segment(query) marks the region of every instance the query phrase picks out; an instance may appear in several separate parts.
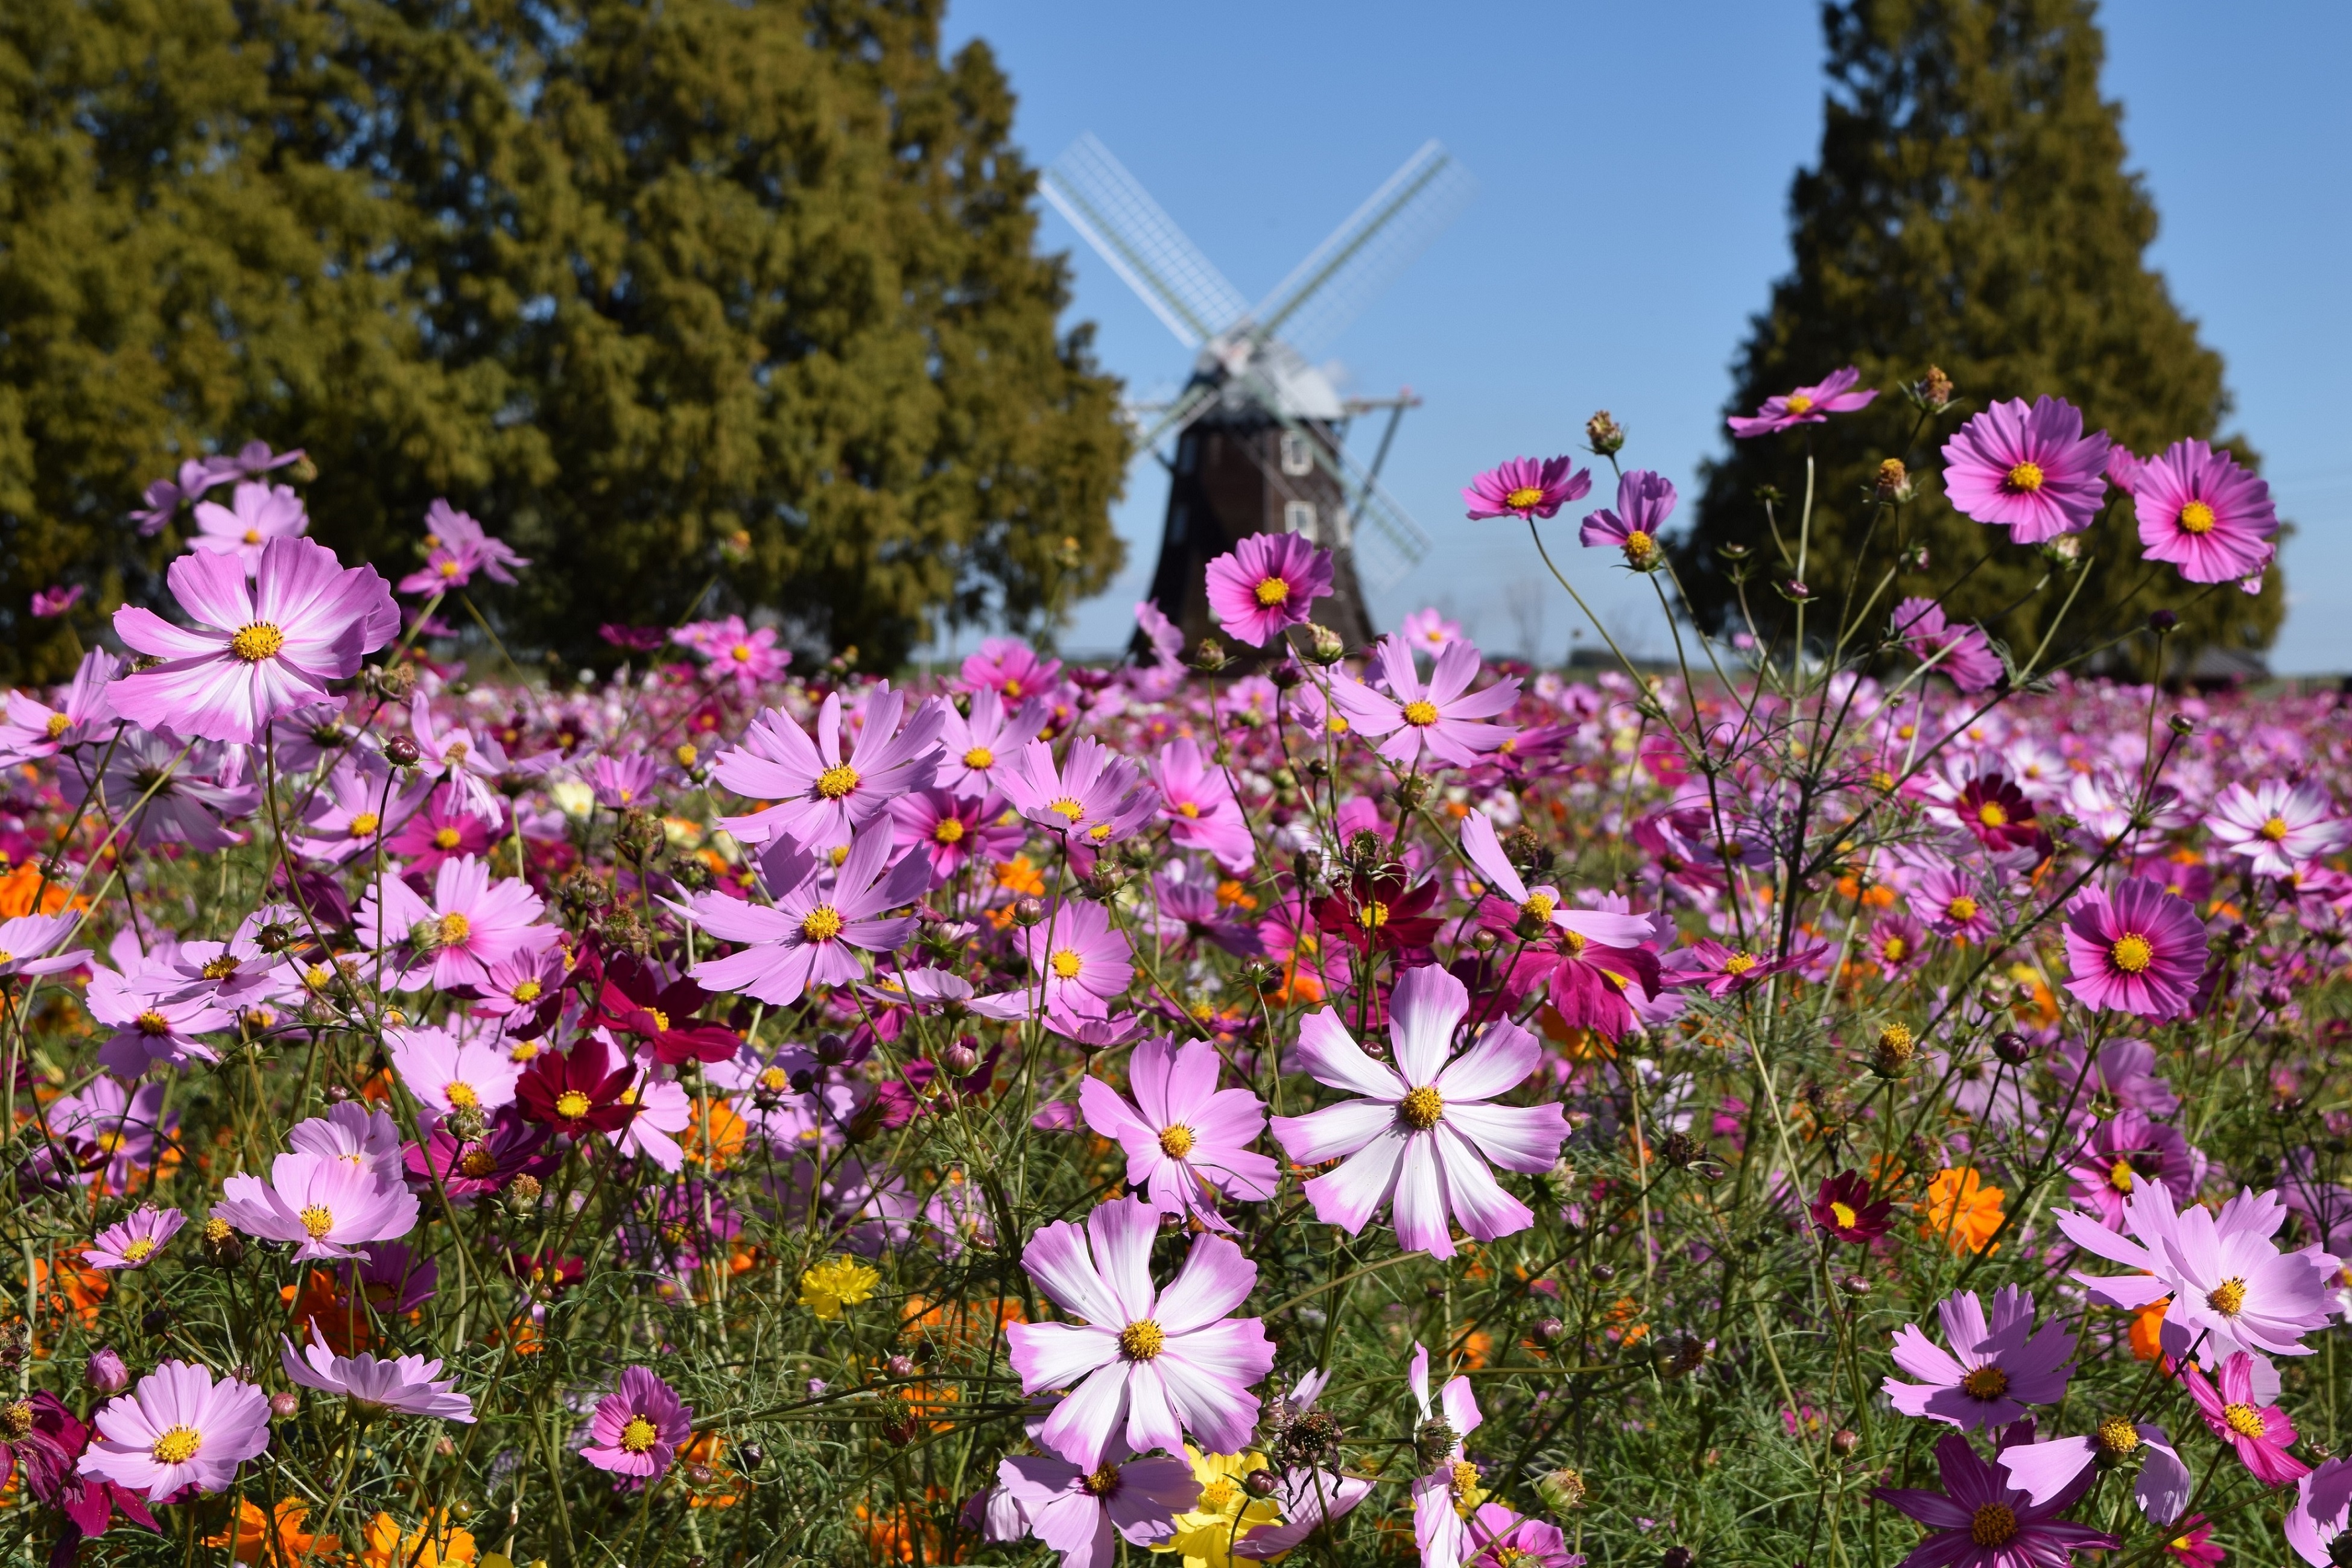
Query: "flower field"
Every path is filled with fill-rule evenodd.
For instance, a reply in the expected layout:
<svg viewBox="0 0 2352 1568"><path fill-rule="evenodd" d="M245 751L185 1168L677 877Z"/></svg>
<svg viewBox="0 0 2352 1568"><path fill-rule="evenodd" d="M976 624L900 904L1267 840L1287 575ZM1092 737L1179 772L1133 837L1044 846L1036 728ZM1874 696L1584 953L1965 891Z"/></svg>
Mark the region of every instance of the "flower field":
<svg viewBox="0 0 2352 1568"><path fill-rule="evenodd" d="M1680 654L1671 673L1568 678L1489 660L1433 611L1363 651L1310 623L1332 562L1299 537L1253 538L1207 571L1223 639L1193 651L1147 605L1148 658L1098 669L993 639L946 677L902 684L797 664L776 630L730 619L604 631L633 662L604 680L525 681L473 601L530 565L445 504L397 585L309 539L298 456L253 446L158 482L142 526L186 531L164 604L122 608L68 688L9 696L0 936L8 1207L0 1215L0 1552L54 1563L1070 1563L1787 1564L2352 1563L2352 1364L2338 1367L2352 1233L2352 1108L2342 1067L2348 726L2337 697L2166 695L2167 612L2011 647L1947 617L1902 517L1920 474L1889 460L1853 622L1809 626L1804 511L1759 528L1747 630L1706 637L1677 612L1667 480L1627 467L1580 519L1580 543L1654 585ZM2277 525L2261 480L2198 442L2140 460L2053 399L1964 413L1937 374L1906 390L1948 495L2066 599L2076 537L2107 507L2134 505L2147 559L2200 591L2232 592L2268 566ZM1464 492L1475 526L1528 526L1546 564L1625 434L1598 415L1581 458L1507 463ZM1803 430L1874 396L1843 371L1733 423L1804 471Z"/></svg>

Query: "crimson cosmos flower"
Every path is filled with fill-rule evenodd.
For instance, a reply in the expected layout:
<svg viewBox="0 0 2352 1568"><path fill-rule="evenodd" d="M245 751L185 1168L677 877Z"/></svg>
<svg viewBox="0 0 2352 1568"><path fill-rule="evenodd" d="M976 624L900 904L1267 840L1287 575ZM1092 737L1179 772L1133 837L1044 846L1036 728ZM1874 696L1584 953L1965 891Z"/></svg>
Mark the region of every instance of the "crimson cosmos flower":
<svg viewBox="0 0 2352 1568"><path fill-rule="evenodd" d="M556 1132L578 1138L590 1132L618 1133L635 1115L639 1106L621 1098L635 1079L637 1068L626 1061L615 1068L604 1042L590 1035L578 1040L568 1054L544 1053L537 1058L517 1083L517 1099L528 1119L548 1124Z"/></svg>
<svg viewBox="0 0 2352 1568"><path fill-rule="evenodd" d="M1824 1232L1843 1242L1867 1244L1887 1232L1893 1205L1889 1199L1873 1199L1871 1183L1857 1171L1842 1171L1823 1179L1809 1211Z"/></svg>
<svg viewBox="0 0 2352 1568"><path fill-rule="evenodd" d="M2046 856L2052 842L2036 820L2034 806L2014 781L1998 774L1985 774L1969 781L1959 790L1951 807L1959 823L1994 852L2029 847Z"/></svg>
<svg viewBox="0 0 2352 1568"><path fill-rule="evenodd" d="M1440 889L1436 878L1408 888L1404 873L1399 868L1372 874L1357 873L1342 889L1318 899L1313 908L1318 925L1363 953L1426 948L1434 938L1440 921L1424 914L1438 899Z"/></svg>
<svg viewBox="0 0 2352 1568"><path fill-rule="evenodd" d="M740 1048L740 1037L723 1025L693 1018L709 999L709 993L688 977L662 986L658 974L631 954L615 956L606 967L597 1006L596 1021L646 1041L660 1062L676 1065L690 1061L715 1062L730 1061Z"/></svg>

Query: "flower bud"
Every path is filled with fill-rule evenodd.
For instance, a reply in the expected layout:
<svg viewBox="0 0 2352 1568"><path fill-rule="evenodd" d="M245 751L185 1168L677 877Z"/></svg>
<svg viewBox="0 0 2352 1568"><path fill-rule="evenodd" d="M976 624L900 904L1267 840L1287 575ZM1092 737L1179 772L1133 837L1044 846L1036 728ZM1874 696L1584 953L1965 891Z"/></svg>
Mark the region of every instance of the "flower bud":
<svg viewBox="0 0 2352 1568"><path fill-rule="evenodd" d="M1337 664L1346 654L1346 642L1336 630L1313 622L1307 630L1307 645L1304 653L1309 661L1322 666Z"/></svg>
<svg viewBox="0 0 2352 1568"><path fill-rule="evenodd" d="M160 1336L169 1332L173 1324L173 1315L169 1307L159 1305L146 1311L141 1317L142 1332L152 1336Z"/></svg>
<svg viewBox="0 0 2352 1568"><path fill-rule="evenodd" d="M1791 601L1801 603L1809 601L1812 595L1812 591L1808 585L1799 579L1790 579L1780 589L1782 595Z"/></svg>
<svg viewBox="0 0 2352 1568"><path fill-rule="evenodd" d="M887 1375L896 1378L906 1378L914 1375L916 1367L912 1358L903 1354L895 1354L886 1358L882 1367Z"/></svg>
<svg viewBox="0 0 2352 1568"><path fill-rule="evenodd" d="M2260 1000L2265 1008L2274 1012L2284 1010L2294 1002L2294 991L2283 982L2273 980L2263 988L2260 994Z"/></svg>
<svg viewBox="0 0 2352 1568"><path fill-rule="evenodd" d="M487 1119L478 1105L453 1107L444 1124L451 1135L462 1144L474 1142L483 1137L487 1130Z"/></svg>
<svg viewBox="0 0 2352 1568"><path fill-rule="evenodd" d="M535 1207L542 1197L543 1186L538 1178L526 1172L517 1175L509 1180L502 1190L502 1196L509 1207L520 1209Z"/></svg>
<svg viewBox="0 0 2352 1568"><path fill-rule="evenodd" d="M1262 1466L1250 1470L1244 1478L1244 1488L1252 1497L1264 1498L1273 1495L1278 1485L1278 1476L1271 1469Z"/></svg>
<svg viewBox="0 0 2352 1568"><path fill-rule="evenodd" d="M824 1065L837 1066L845 1063L849 1058L850 1049L848 1040L837 1032L826 1031L819 1036L815 1047L818 1061ZM1020 919L1019 908L1016 904L1015 919Z"/></svg>
<svg viewBox="0 0 2352 1568"><path fill-rule="evenodd" d="M763 1446L754 1443L742 1445L737 1451L737 1456L741 1467L747 1470L758 1468L764 1460L765 1453Z"/></svg>
<svg viewBox="0 0 2352 1568"><path fill-rule="evenodd" d="M1909 1072L1916 1050L1916 1038L1908 1026L1899 1021L1887 1023L1881 1030L1872 1051L1869 1066L1872 1072L1882 1079L1899 1080Z"/></svg>
<svg viewBox="0 0 2352 1568"><path fill-rule="evenodd" d="M1229 662L1223 647L1213 638L1203 638L1198 646L1192 662L1193 669L1207 674L1213 674L1223 670Z"/></svg>
<svg viewBox="0 0 2352 1568"><path fill-rule="evenodd" d="M1830 1440L1830 1447L1832 1453L1841 1458L1850 1457L1858 1449L1860 1441L1858 1434L1849 1428L1841 1427L1833 1433Z"/></svg>
<svg viewBox="0 0 2352 1568"><path fill-rule="evenodd" d="M1534 1324L1534 1333L1538 1340L1546 1345L1554 1344L1566 1336L1569 1329L1564 1321L1555 1316L1547 1316Z"/></svg>
<svg viewBox="0 0 2352 1568"><path fill-rule="evenodd" d="M1034 895L1024 895L1015 901L1013 906L1013 921L1024 929L1034 928L1045 919L1045 908L1042 901Z"/></svg>
<svg viewBox="0 0 2352 1568"><path fill-rule="evenodd" d="M1940 413L1950 406L1954 396L1954 386L1948 376L1938 367L1932 365L1914 389L1921 403L1931 412Z"/></svg>
<svg viewBox="0 0 2352 1568"><path fill-rule="evenodd" d="M2032 1061L2034 1055L2034 1045L2031 1040L2015 1030L2003 1030L1995 1037L1992 1042L1992 1051L1997 1059L2009 1065L2021 1066Z"/></svg>
<svg viewBox="0 0 2352 1568"><path fill-rule="evenodd" d="M289 1419L299 1413L300 1404L299 1396L289 1391L282 1391L270 1396L269 1406L273 1419Z"/></svg>
<svg viewBox="0 0 2352 1568"><path fill-rule="evenodd" d="M1873 1289L1870 1280L1864 1276L1856 1274L1843 1277L1840 1282L1840 1287L1846 1294L1859 1298L1867 1296Z"/></svg>
<svg viewBox="0 0 2352 1568"><path fill-rule="evenodd" d="M387 741L383 747L383 754L387 761L396 768L415 767L420 759L421 752L415 741L408 736L395 736Z"/></svg>
<svg viewBox="0 0 2352 1568"><path fill-rule="evenodd" d="M1295 660L1284 660L1267 672L1267 677L1278 690L1286 691L1295 688L1306 679L1305 672Z"/></svg>
<svg viewBox="0 0 2352 1568"><path fill-rule="evenodd" d="M2176 612L2168 609L2159 608L2150 612L2147 618L2147 624L2150 631L2159 636L2167 636L2178 629L2179 618Z"/></svg>
<svg viewBox="0 0 2352 1568"><path fill-rule="evenodd" d="M975 1037L962 1036L943 1049L940 1058L941 1065L959 1077L969 1075L978 1067L981 1058L974 1043Z"/></svg>
<svg viewBox="0 0 2352 1568"><path fill-rule="evenodd" d="M1571 1511L1583 1506L1588 1495L1587 1484L1580 1470L1563 1466L1538 1477L1534 1484L1535 1490L1547 1505L1556 1511Z"/></svg>
<svg viewBox="0 0 2352 1568"><path fill-rule="evenodd" d="M1394 797L1406 810L1416 810L1427 800L1432 784L1427 778L1415 774L1398 780L1393 791Z"/></svg>
<svg viewBox="0 0 2352 1568"><path fill-rule="evenodd" d="M131 1374L121 1356L110 1346L102 1346L89 1356L85 1369L85 1381L89 1387L100 1394L110 1396L121 1393L131 1383Z"/></svg>
<svg viewBox="0 0 2352 1568"><path fill-rule="evenodd" d="M1590 449L1594 455L1604 457L1612 455L1622 448L1627 438L1624 427L1613 419L1607 410L1598 412L1586 422L1585 428Z"/></svg>
<svg viewBox="0 0 2352 1568"><path fill-rule="evenodd" d="M2186 737L2193 734L2198 727L2193 716L2184 713L2174 713L2168 720L2168 727L2175 736Z"/></svg>
<svg viewBox="0 0 2352 1568"><path fill-rule="evenodd" d="M1617 1271L1614 1266L1605 1261L1596 1261L1590 1266L1589 1272L1591 1278L1598 1283L1604 1285L1612 1282L1617 1276Z"/></svg>
<svg viewBox="0 0 2352 1568"><path fill-rule="evenodd" d="M1888 457L1881 463L1875 476L1874 486L1875 497L1882 501L1907 501L1914 495L1914 487L1906 465L1900 457Z"/></svg>
<svg viewBox="0 0 2352 1568"><path fill-rule="evenodd" d="M1696 1552L1686 1546L1677 1545L1664 1549L1661 1556L1659 1568L1696 1568Z"/></svg>

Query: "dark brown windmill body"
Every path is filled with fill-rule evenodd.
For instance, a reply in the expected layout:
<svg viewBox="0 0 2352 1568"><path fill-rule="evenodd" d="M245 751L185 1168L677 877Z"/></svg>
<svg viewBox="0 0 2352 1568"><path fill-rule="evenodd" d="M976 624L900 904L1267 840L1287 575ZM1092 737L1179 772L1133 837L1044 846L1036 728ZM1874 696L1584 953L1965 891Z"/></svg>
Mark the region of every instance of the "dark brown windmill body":
<svg viewBox="0 0 2352 1568"><path fill-rule="evenodd" d="M1165 464L1171 483L1161 549L1150 596L1193 646L1215 631L1203 586L1206 565L1252 534L1297 533L1333 552L1334 592L1316 605L1314 619L1359 649L1376 632L1365 595L1399 582L1431 549L1429 538L1377 483L1402 411L1418 402L1409 392L1385 399L1346 399L1308 359L1448 223L1475 191L1475 183L1435 141L1425 145L1258 306L1250 307L1097 141L1084 136L1046 171L1041 186L1052 203L1196 357L1191 380L1172 402L1129 406L1139 425L1138 445ZM1370 467L1357 465L1345 447L1349 420L1379 408L1390 415ZM1139 629L1136 652L1149 645Z"/></svg>

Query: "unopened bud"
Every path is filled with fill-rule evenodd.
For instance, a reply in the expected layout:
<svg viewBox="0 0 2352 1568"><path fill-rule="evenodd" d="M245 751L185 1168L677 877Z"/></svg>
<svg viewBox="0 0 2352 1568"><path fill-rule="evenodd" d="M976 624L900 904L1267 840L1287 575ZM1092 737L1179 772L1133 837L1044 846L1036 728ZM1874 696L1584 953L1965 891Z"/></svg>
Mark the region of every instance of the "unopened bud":
<svg viewBox="0 0 2352 1568"><path fill-rule="evenodd" d="M1197 647L1192 661L1192 667L1202 673L1215 673L1223 670L1229 661L1223 646L1213 638L1204 638Z"/></svg>
<svg viewBox="0 0 2352 1568"><path fill-rule="evenodd" d="M1538 1496L1556 1511L1571 1511L1582 1507L1588 1497L1588 1486L1580 1471L1572 1468L1563 1467L1539 1476L1534 1484Z"/></svg>
<svg viewBox="0 0 2352 1568"><path fill-rule="evenodd" d="M2159 608L2150 612L2147 618L2147 624L2150 631L2159 636L2168 635L2179 628L2179 619L2177 613L2171 610Z"/></svg>
<svg viewBox="0 0 2352 1568"><path fill-rule="evenodd" d="M1677 1545L1666 1549L1662 1552L1659 1568L1695 1568L1696 1559L1695 1552L1686 1546Z"/></svg>
<svg viewBox="0 0 2352 1568"><path fill-rule="evenodd" d="M2011 1066L2021 1066L2031 1061L2034 1054L2033 1041L2016 1030L2004 1030L1995 1036L1992 1044L1993 1054L2001 1061Z"/></svg>
<svg viewBox="0 0 2352 1568"><path fill-rule="evenodd" d="M1856 1274L1843 1277L1840 1281L1840 1288L1847 1294L1858 1298L1869 1295L1873 1288L1871 1281L1864 1276Z"/></svg>
<svg viewBox="0 0 2352 1568"><path fill-rule="evenodd" d="M452 1136L462 1144L472 1143L483 1137L487 1130L487 1120L479 1106L454 1106L446 1120L445 1125Z"/></svg>
<svg viewBox="0 0 2352 1568"><path fill-rule="evenodd" d="M818 1036L815 1050L818 1060L824 1065L837 1066L846 1062L850 1053L849 1040L835 1031L827 1031Z"/></svg>
<svg viewBox="0 0 2352 1568"><path fill-rule="evenodd" d="M1538 1321L1534 1327L1534 1334L1539 1342L1547 1345L1555 1344L1568 1333L1568 1328L1564 1321L1555 1316L1548 1316Z"/></svg>
<svg viewBox="0 0 2352 1568"><path fill-rule="evenodd" d="M2168 720L2168 727L2175 736L2186 737L2193 734L2198 727L2194 717L2185 713L2174 713Z"/></svg>
<svg viewBox="0 0 2352 1568"><path fill-rule="evenodd" d="M1295 660L1285 660L1267 672L1268 680L1279 690L1286 691L1296 687L1307 678L1304 671Z"/></svg>
<svg viewBox="0 0 2352 1568"><path fill-rule="evenodd" d="M1598 412L1586 422L1585 429L1590 448L1597 456L1610 456L1621 450L1626 442L1626 430L1605 410Z"/></svg>
<svg viewBox="0 0 2352 1568"><path fill-rule="evenodd" d="M1794 602L1808 602L1812 596L1812 591L1801 580L1790 579L1780 589L1784 597Z"/></svg>
<svg viewBox="0 0 2352 1568"><path fill-rule="evenodd" d="M903 1354L895 1354L886 1358L882 1367L887 1376L898 1378L905 1378L914 1375L916 1367L912 1358Z"/></svg>
<svg viewBox="0 0 2352 1568"><path fill-rule="evenodd" d="M131 1383L131 1374L121 1356L110 1347L102 1346L89 1356L85 1368L85 1381L89 1387L100 1394L110 1396L121 1393Z"/></svg>
<svg viewBox="0 0 2352 1568"><path fill-rule="evenodd" d="M1034 895L1024 895L1015 901L1013 906L1013 921L1024 929L1034 927L1045 918L1043 902Z"/></svg>
<svg viewBox="0 0 2352 1568"><path fill-rule="evenodd" d="M1860 1442L1858 1434L1849 1428L1841 1428L1834 1432L1829 1441L1832 1453L1841 1458L1850 1457L1858 1449Z"/></svg>
<svg viewBox="0 0 2352 1568"><path fill-rule="evenodd" d="M1264 1498L1271 1496L1278 1487L1278 1476L1271 1469L1262 1466L1250 1470L1244 1479L1244 1488L1252 1497Z"/></svg>
<svg viewBox="0 0 2352 1568"><path fill-rule="evenodd" d="M300 1406L299 1396L289 1391L281 1391L271 1396L268 1403L273 1419L289 1419L299 1413Z"/></svg>
<svg viewBox="0 0 2352 1568"><path fill-rule="evenodd" d="M421 753L416 742L408 736L395 736L385 742L383 751L386 760L395 767L405 768L415 766L419 760Z"/></svg>
<svg viewBox="0 0 2352 1568"><path fill-rule="evenodd" d="M1604 1260L1592 1263L1588 1271L1594 1281L1603 1285L1612 1282L1617 1276L1617 1270L1614 1266Z"/></svg>
<svg viewBox="0 0 2352 1568"><path fill-rule="evenodd" d="M1425 776L1412 774L1399 780L1392 792L1399 804L1408 810L1416 810L1427 800L1432 783Z"/></svg>
<svg viewBox="0 0 2352 1568"><path fill-rule="evenodd" d="M1327 667L1339 662L1346 654L1346 643L1338 632L1316 622L1308 627L1307 632L1307 646L1303 653L1310 662Z"/></svg>
<svg viewBox="0 0 2352 1568"><path fill-rule="evenodd" d="M965 1041L969 1037L960 1039L944 1048L940 1056L941 1065L959 1077L971 1074L979 1066L980 1055L976 1049Z"/></svg>

